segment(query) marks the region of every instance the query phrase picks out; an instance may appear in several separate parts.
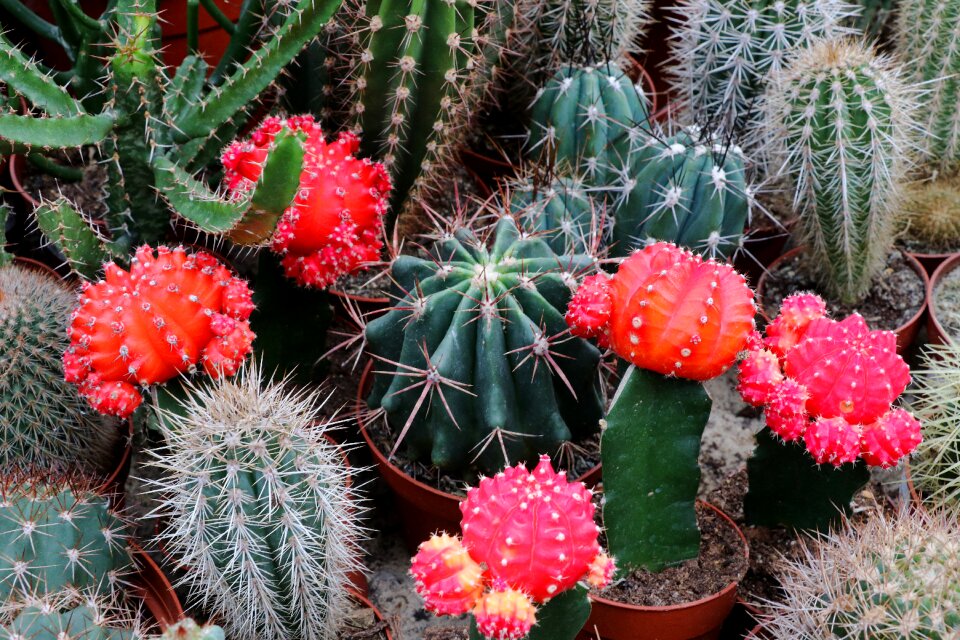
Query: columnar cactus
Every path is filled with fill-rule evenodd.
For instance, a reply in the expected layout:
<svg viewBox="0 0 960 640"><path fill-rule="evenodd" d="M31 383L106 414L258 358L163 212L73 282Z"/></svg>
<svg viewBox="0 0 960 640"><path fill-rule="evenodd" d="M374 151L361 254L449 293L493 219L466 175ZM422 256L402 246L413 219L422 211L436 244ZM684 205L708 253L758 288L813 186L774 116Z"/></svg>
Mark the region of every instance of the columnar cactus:
<svg viewBox="0 0 960 640"><path fill-rule="evenodd" d="M330 640L338 638L345 615L350 611L349 574L361 570L359 543L363 535L356 487L351 488L343 451L325 437L331 421L319 417L322 400L315 393L294 391L282 382L263 385L259 368L250 365L233 378L223 378L193 390L175 414L163 412L162 429L169 448L153 453L152 465L163 472L158 480L150 481L162 499L155 512L168 523L159 537L172 557L192 570L178 582L221 623L227 636L239 640Z"/></svg>
<svg viewBox="0 0 960 640"><path fill-rule="evenodd" d="M0 559L0 601L8 602L29 597L39 593L55 593L65 589L80 590L111 597L121 589L132 568L132 560L127 548L128 523L110 507L108 498L94 492L91 481L79 477L16 472L5 475L0 486L0 525L3 553Z"/></svg>
<svg viewBox="0 0 960 640"><path fill-rule="evenodd" d="M41 594L29 594L24 597L0 603L0 636L11 639L34 640L141 640L147 638L139 613L123 602L86 589L65 589Z"/></svg>
<svg viewBox="0 0 960 640"><path fill-rule="evenodd" d="M282 263L287 274L305 286L324 288L332 284L339 277L379 260L382 246L382 220L386 210L391 184L383 165L355 157L361 143L353 133L341 133L335 142L327 144L321 127L309 116L297 116L285 120L275 117L268 118L253 133L248 142L234 142L222 155L227 188L239 197L255 189L263 174L264 164L279 132L290 132L304 136L302 167L297 194L293 202L276 221L269 221L266 227L272 231L272 249L284 256Z"/></svg>
<svg viewBox="0 0 960 640"><path fill-rule="evenodd" d="M525 230L542 234L553 251L560 255L594 252L604 239L608 225L606 207L602 198L596 198L582 179L563 176L556 177L541 185L531 176L526 176L511 184L512 194L510 204L511 213Z"/></svg>
<svg viewBox="0 0 960 640"><path fill-rule="evenodd" d="M529 153L542 155L553 162L558 174L581 175L593 187L612 186L623 180L628 171L633 151L642 143L647 129L648 105L641 88L633 83L615 61L597 65L565 65L540 89L532 107L529 145Z"/></svg>
<svg viewBox="0 0 960 640"><path fill-rule="evenodd" d="M843 23L858 14L859 8L842 0L684 0L675 9L679 23L672 36L674 66L670 68L674 90L685 110L684 117L690 124L707 122L730 133L745 129L749 140L758 122L758 103L771 77L775 77L795 52L810 46L817 41L854 33Z"/></svg>
<svg viewBox="0 0 960 640"><path fill-rule="evenodd" d="M231 275L227 268L206 252L188 254L183 247L173 248L144 246L137 250L128 272L111 262L105 266L106 279L95 284L85 283L69 329L70 345L63 356L65 379L79 386L80 392L96 410L104 414L128 417L143 400L136 387L162 383L184 373L193 373L200 367L213 377L233 375L251 350L254 334L250 331L248 319L253 309L250 290L246 282Z"/></svg>
<svg viewBox="0 0 960 640"><path fill-rule="evenodd" d="M920 510L904 510L893 516L886 516L878 509L866 521L846 524L842 529L802 543L798 552L781 561L778 575L784 599L769 603L770 615L764 618L763 634L778 640L801 638L860 637L881 640L906 640L916 638L945 639L960 636L960 551L956 542L960 537L960 527L954 517Z"/></svg>
<svg viewBox="0 0 960 640"><path fill-rule="evenodd" d="M613 243L612 254L622 257L652 241L665 240L713 257L728 257L740 246L744 228L749 220L753 199L753 189L748 185L744 157L739 146L723 142L716 134L708 134L695 127L689 127L670 137L650 136L642 150L635 154L630 173L630 189L620 196L614 209Z"/></svg>
<svg viewBox="0 0 960 640"><path fill-rule="evenodd" d="M483 238L466 228L444 233L425 258L402 254L393 261L390 274L403 292L394 308L367 325L365 333L368 350L380 364L367 404L384 410L394 433L414 458L432 463L445 470L466 470L473 464L486 473L555 449L562 443L596 430L601 408L597 387L600 352L582 339L568 339L562 314L577 272L592 266L593 259L585 255L559 256L542 239L522 234L511 217L502 217Z"/></svg>
<svg viewBox="0 0 960 640"><path fill-rule="evenodd" d="M777 79L768 94L769 139L776 145L779 167L795 184L794 203L799 212L802 236L813 255L817 277L829 293L848 303L856 303L868 290L891 249L901 200L902 188L915 133L912 117L914 106L913 89L901 81L901 73L890 58L876 55L862 43L846 40L823 41L799 53Z"/></svg>
<svg viewBox="0 0 960 640"><path fill-rule="evenodd" d="M65 284L32 269L14 263L0 268L0 462L4 467L40 465L45 466L68 466L77 464L90 471L100 470L108 462L118 435L117 424L91 414L82 398L71 385L65 382L61 358L69 343L66 332L76 297Z"/></svg>
<svg viewBox="0 0 960 640"><path fill-rule="evenodd" d="M923 85L917 119L929 134L922 138L921 145L926 161L937 168L956 168L960 161L960 115L955 107L960 97L960 3L956 0L909 0L899 4L896 48L909 80Z"/></svg>
<svg viewBox="0 0 960 640"><path fill-rule="evenodd" d="M603 552L598 542L599 529L594 520L594 507L589 490L580 482L568 482L563 473L555 472L547 456L542 456L533 473L521 465L510 467L470 489L461 504L463 540L443 534L435 536L421 544L411 568L418 594L424 598L427 609L441 615L457 615L472 611L480 634L501 640L526 638L536 622L536 606L557 598L583 581L601 589L614 574L614 561ZM536 637L572 638L580 629L554 629L553 634Z"/></svg>
<svg viewBox="0 0 960 640"><path fill-rule="evenodd" d="M604 466L604 522L611 551L624 566L656 571L699 555L700 539L695 507L700 475L697 456L712 402L700 383L727 371L754 331L755 299L743 276L728 266L661 241L640 250L621 262L616 275L600 274L586 278L570 302L566 317L573 335L597 338L631 364L616 393L601 438L601 459Z"/></svg>

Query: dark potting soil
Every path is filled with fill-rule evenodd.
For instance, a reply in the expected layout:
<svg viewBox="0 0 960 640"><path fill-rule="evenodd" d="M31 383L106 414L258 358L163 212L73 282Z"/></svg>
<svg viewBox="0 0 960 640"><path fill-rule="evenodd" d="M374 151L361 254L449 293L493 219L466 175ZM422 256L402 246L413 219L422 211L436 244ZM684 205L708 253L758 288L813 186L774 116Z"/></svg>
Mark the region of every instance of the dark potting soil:
<svg viewBox="0 0 960 640"><path fill-rule="evenodd" d="M945 247L941 245L933 246L928 243L906 236L899 238L897 243L900 248L914 254L948 254L960 251L960 243L953 246L949 246Z"/></svg>
<svg viewBox="0 0 960 640"><path fill-rule="evenodd" d="M356 607L348 616L339 635L340 640L387 640L385 631L390 627L386 621L377 619L373 609L362 605Z"/></svg>
<svg viewBox="0 0 960 640"><path fill-rule="evenodd" d="M933 298L930 302L934 314L947 336L955 340L960 338L960 269L954 268L937 283L933 293Z"/></svg>
<svg viewBox="0 0 960 640"><path fill-rule="evenodd" d="M104 200L107 171L105 165L101 164L95 150L86 149L82 151L70 151L55 154L51 156L56 162L73 167L83 167L83 178L75 182L67 181L42 172L23 158L17 160L22 163L23 169L22 183L25 191L38 200L54 201L63 196L88 218L101 219L106 213L106 206Z"/></svg>
<svg viewBox="0 0 960 640"><path fill-rule="evenodd" d="M796 217L793 207L791 191L787 187L779 188L771 187L766 190L756 193L756 200L757 208L752 213L749 229L749 234L768 234L789 233L788 229L795 223Z"/></svg>
<svg viewBox="0 0 960 640"><path fill-rule="evenodd" d="M332 289L346 294L371 298L389 298L392 290L389 274L383 272L382 268L372 267L370 269L345 276L338 279Z"/></svg>
<svg viewBox="0 0 960 640"><path fill-rule="evenodd" d="M442 627L440 628L431 628L426 630L424 635L423 640L468 640L469 636L469 630L465 627L461 628L457 627Z"/></svg>
<svg viewBox="0 0 960 640"><path fill-rule="evenodd" d="M913 318L923 305L925 294L923 280L913 269L900 251L892 251L888 257L887 264L875 281L869 293L861 303L853 305L843 304L823 296L831 316L835 318L842 318L856 311L860 313L872 329L895 330ZM775 271L771 271L766 279L762 303L770 319L777 315L781 301L793 293L810 291L822 294L816 281L809 275L812 271L808 266L807 259L801 254L781 263Z"/></svg>
<svg viewBox="0 0 960 640"><path fill-rule="evenodd" d="M698 523L701 531L700 557L656 573L638 570L622 578L602 591L600 595L605 598L638 606L671 606L695 601L719 592L732 582L739 581L747 570L748 561L744 556L743 542L734 530L716 512L697 504Z"/></svg>

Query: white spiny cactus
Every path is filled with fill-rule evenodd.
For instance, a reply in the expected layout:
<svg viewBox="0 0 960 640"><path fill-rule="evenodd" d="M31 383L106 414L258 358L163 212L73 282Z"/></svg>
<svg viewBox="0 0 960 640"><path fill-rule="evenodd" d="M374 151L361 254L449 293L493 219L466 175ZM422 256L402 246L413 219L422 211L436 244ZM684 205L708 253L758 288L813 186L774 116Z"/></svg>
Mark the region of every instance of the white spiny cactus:
<svg viewBox="0 0 960 640"><path fill-rule="evenodd" d="M164 434L169 447L154 454L153 464L163 475L151 483L162 501L156 511L168 523L161 537L171 555L192 570L180 581L234 640L333 640L349 610L349 574L361 570L359 544L365 533L358 520L361 509L340 449L324 437L332 422L318 413L322 403L315 393L292 391L283 382L264 385L259 367L250 365L235 377L191 390L178 413L164 413Z"/></svg>

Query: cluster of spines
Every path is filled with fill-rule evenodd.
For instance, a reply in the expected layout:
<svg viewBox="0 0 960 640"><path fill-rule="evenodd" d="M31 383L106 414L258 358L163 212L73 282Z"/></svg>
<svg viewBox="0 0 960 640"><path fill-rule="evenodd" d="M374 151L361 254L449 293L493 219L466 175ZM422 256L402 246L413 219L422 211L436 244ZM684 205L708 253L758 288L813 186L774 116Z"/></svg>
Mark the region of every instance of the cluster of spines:
<svg viewBox="0 0 960 640"><path fill-rule="evenodd" d="M90 589L65 588L48 592L38 592L0 602L0 636L14 640L144 640L148 637L146 624L141 612L131 603L119 598L104 595Z"/></svg>

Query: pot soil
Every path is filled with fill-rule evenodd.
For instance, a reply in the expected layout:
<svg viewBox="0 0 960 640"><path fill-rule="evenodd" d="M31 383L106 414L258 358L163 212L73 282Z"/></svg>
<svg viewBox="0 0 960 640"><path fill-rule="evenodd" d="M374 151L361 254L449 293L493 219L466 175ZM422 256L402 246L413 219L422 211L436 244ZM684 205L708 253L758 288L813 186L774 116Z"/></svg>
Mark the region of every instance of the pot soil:
<svg viewBox="0 0 960 640"><path fill-rule="evenodd" d="M52 158L60 164L71 167L82 167L83 177L78 181L67 181L35 169L23 156L12 156L10 160L10 170L11 182L30 211L39 206L41 200L54 201L63 195L90 219L99 220L107 213L103 197L108 176L106 166L100 163L95 149L88 148L81 151L74 150L52 154Z"/></svg>
<svg viewBox="0 0 960 640"><path fill-rule="evenodd" d="M960 253L943 262L936 270L930 280L928 296L930 311L928 322L928 341L934 344L943 344L954 341L960 334L960 271L956 268L960 263Z"/></svg>
<svg viewBox="0 0 960 640"><path fill-rule="evenodd" d="M793 293L809 291L820 294L827 303L828 313L834 318L842 318L856 311L860 313L872 329L892 330L898 334L898 351L903 352L912 342L917 333L926 302L927 276L921 265L909 256L897 250L890 252L885 268L876 279L872 288L863 301L854 305L847 305L831 299L823 295L817 282L809 274L814 270L809 266L802 247L787 253L771 265L769 271L762 276L758 285L758 295L761 301L761 310L767 321L777 315L781 301Z"/></svg>

